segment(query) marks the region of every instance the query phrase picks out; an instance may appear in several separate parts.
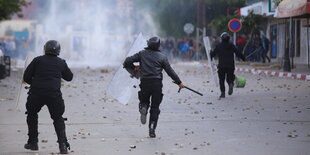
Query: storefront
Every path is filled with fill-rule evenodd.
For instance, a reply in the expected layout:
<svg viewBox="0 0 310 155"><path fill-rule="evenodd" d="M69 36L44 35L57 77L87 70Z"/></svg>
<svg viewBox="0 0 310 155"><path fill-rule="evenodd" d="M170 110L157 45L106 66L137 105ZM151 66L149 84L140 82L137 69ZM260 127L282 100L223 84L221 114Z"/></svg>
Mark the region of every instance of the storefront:
<svg viewBox="0 0 310 155"><path fill-rule="evenodd" d="M274 17L279 19L278 25L277 30L278 28L278 34L281 34L285 36L278 36L278 42L282 42L285 44L280 45L281 47L278 46L278 53L280 53L279 49L280 50L284 50L284 58L290 57L291 61L290 63L306 64L310 67L309 61L310 63L309 40L309 28L310 6L310 0L283 0L279 5L276 10L276 12Z"/></svg>

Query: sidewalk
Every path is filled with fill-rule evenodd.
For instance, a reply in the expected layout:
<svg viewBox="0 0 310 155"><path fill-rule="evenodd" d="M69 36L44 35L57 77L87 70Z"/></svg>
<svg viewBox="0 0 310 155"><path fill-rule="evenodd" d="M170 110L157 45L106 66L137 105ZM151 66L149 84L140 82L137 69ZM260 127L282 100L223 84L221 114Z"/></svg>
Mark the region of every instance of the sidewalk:
<svg viewBox="0 0 310 155"><path fill-rule="evenodd" d="M295 65L291 72L284 72L283 69L283 67L279 65L281 64L270 63L270 64L243 62L236 62L235 72L236 71L237 72L250 73L256 75L263 75L276 77L283 78L287 78L301 80L306 80L306 81L310 80L310 70L307 65ZM208 65L206 65L206 68L209 69Z"/></svg>

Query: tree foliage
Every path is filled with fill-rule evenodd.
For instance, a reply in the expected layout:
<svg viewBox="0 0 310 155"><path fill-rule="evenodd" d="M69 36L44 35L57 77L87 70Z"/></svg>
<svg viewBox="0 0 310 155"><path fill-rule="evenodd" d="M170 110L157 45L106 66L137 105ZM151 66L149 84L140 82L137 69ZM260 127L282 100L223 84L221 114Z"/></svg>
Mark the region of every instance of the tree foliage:
<svg viewBox="0 0 310 155"><path fill-rule="evenodd" d="M23 16L19 13L22 11L22 7L24 6L28 6L30 3L25 0L0 0L0 22L1 20L10 19L10 17L16 13L18 13L19 16Z"/></svg>
<svg viewBox="0 0 310 155"><path fill-rule="evenodd" d="M243 26L243 32L246 33L251 33L253 31L258 31L259 27L263 21L264 20L265 20L263 16L262 15L254 14L252 10L248 15L249 16L242 16L241 18Z"/></svg>
<svg viewBox="0 0 310 155"><path fill-rule="evenodd" d="M162 35L167 36L183 37L187 35L183 32L183 26L187 23L191 23L197 27L197 10L198 0L146 0L148 1L142 0L135 0L136 4L143 8L147 8L151 10L153 16L156 22L160 28ZM241 7L245 5L245 0L202 0L205 4L206 8L205 13L206 23L207 25L211 23L216 23L220 20L227 20L228 17L224 17L228 14L234 14L228 11L235 11Z"/></svg>
<svg viewBox="0 0 310 155"><path fill-rule="evenodd" d="M196 23L196 1L190 0L147 0L149 1L141 0L136 0L138 5L139 4L150 9L158 27L162 30L160 32L162 36L172 36L181 37L185 35L184 31L183 30L183 26L187 23L191 23L195 25Z"/></svg>

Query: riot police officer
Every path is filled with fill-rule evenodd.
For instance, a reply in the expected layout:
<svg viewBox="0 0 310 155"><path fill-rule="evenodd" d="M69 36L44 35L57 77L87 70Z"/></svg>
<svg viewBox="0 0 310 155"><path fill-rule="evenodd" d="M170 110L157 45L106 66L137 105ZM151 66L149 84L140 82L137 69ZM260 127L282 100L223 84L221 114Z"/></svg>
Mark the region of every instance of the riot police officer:
<svg viewBox="0 0 310 155"><path fill-rule="evenodd" d="M44 105L46 105L53 120L54 127L57 135L59 145L60 153L63 154L67 154L70 147L66 136L64 119L62 116L65 110L64 102L60 88L61 88L61 78L67 81L71 81L73 77L73 74L69 68L64 60L58 57L61 49L60 44L54 40L49 40L44 46L44 50L45 54L43 56L39 56L33 59L31 63L27 67L25 71L23 76L23 80L30 85L30 89L28 93L29 94L26 105L27 113L28 136L29 138L27 143L23 148L33 150L38 150L38 113Z"/></svg>
<svg viewBox="0 0 310 155"><path fill-rule="evenodd" d="M228 95L232 95L235 77L234 72L235 69L234 54L238 57L245 61L245 57L235 46L235 45L230 42L230 37L228 33L227 32L223 32L220 37L221 37L221 43L217 45L216 45L215 49L211 52L211 59L216 56L218 56L218 73L220 88L221 94L219 98L225 98L225 77L229 86Z"/></svg>
<svg viewBox="0 0 310 155"><path fill-rule="evenodd" d="M134 56L127 57L123 64L124 68L125 68L132 74L134 70L139 70L140 80L140 89L141 89L138 93L138 97L140 102L139 105L139 111L141 115L140 118L142 124L146 124L146 117L150 106L149 129L149 135L152 139L156 137L155 131L160 111L159 107L163 98L162 89L163 86L162 81L163 77L162 70L165 70L170 77L178 84L180 88L185 88L178 76L175 72L171 67L166 56L162 53L161 53L159 49L160 45L160 37L151 37L147 42L147 47L143 50L133 55ZM135 66L133 62L139 62L141 66Z"/></svg>

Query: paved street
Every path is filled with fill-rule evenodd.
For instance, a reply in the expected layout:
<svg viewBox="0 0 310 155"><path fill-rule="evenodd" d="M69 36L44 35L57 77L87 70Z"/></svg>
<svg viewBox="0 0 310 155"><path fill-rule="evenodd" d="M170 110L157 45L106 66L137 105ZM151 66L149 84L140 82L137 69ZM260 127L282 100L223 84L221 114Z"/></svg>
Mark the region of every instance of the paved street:
<svg viewBox="0 0 310 155"><path fill-rule="evenodd" d="M148 138L148 126L140 124L139 118L137 94L135 94L128 105L122 105L106 94L106 89L115 72L115 68L108 68L108 74L101 69L73 69L75 76L72 82L64 82L62 90L66 106L66 111L64 116L68 118L67 125L67 134L71 148L70 154L85 155L121 154L144 155L152 154L165 155L200 155L205 154L228 155L307 155L310 151L310 81L306 81L254 75L245 73L236 73L240 76L247 78L247 84L245 88L235 88L232 96L226 95L226 99L218 100L220 90L214 86L209 70L205 69L202 64L194 63L173 64L173 67L179 75L184 84L203 93L203 97L184 89L178 94L178 88L166 74L164 78L164 99L161 105L161 113L156 133L158 138L152 139ZM23 146L27 140L27 133L26 116L23 109L15 110L16 97L18 93L22 70L12 72L12 76L0 81L0 155L45 155L59 153L54 128L46 107L39 113L39 152L32 152L24 149ZM24 106L26 99L24 90L19 104ZM135 145L136 148L130 149L130 145Z"/></svg>

